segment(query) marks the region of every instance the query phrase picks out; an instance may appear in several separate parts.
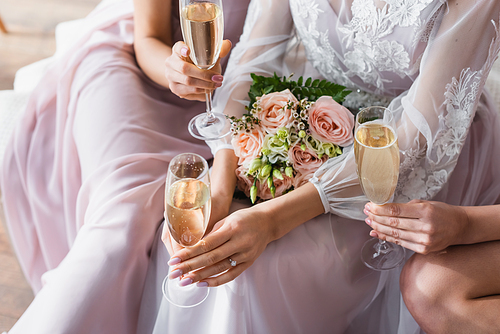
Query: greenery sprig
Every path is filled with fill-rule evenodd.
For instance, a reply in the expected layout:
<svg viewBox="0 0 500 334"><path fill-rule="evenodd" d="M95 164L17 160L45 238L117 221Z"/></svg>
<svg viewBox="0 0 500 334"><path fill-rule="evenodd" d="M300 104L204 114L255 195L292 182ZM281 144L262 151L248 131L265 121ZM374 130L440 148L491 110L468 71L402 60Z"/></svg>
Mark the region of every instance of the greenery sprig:
<svg viewBox="0 0 500 334"><path fill-rule="evenodd" d="M257 97L273 92L279 92L288 89L299 100L306 99L313 102L322 96L330 96L341 105L345 98L351 91L347 90L345 86L339 85L329 81L309 78L304 81L302 76L296 81L291 80L293 74L288 77L281 78L275 73L270 77L265 77L252 73L251 76L253 81L248 94L250 99L250 103L247 110L251 109Z"/></svg>

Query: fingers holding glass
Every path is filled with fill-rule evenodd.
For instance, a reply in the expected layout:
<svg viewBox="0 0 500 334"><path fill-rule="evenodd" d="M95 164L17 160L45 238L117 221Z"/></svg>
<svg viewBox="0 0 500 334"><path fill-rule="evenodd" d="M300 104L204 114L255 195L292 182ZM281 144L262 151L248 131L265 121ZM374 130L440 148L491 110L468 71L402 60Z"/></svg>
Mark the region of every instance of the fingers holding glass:
<svg viewBox="0 0 500 334"><path fill-rule="evenodd" d="M165 189L165 224L168 229L168 233L164 230L162 238L168 249L181 251L178 247L191 247L197 244L204 235L207 227L211 206L209 168L206 160L199 155L192 153L184 153L173 158L169 165ZM180 284L179 279L183 272L171 266L180 263L179 258L173 257L169 260L170 272L163 282L162 289L165 298L174 305L181 307L193 307L204 301L209 293L207 289L195 291L183 289L186 284ZM170 278L175 279L172 283Z"/></svg>
<svg viewBox="0 0 500 334"><path fill-rule="evenodd" d="M184 41L190 50L189 55L192 62L199 68L203 70L210 70L218 63L223 43L224 22L222 4L222 0L180 0L180 17L182 33ZM195 116L188 125L188 129L191 135L196 138L202 140L212 140L219 139L229 134L228 122L225 116L220 113L215 113L212 109L212 90L207 89L205 93L206 109L206 113Z"/></svg>
<svg viewBox="0 0 500 334"><path fill-rule="evenodd" d="M202 70L193 64L189 58L182 54L190 51L183 42L178 42L174 45L172 55L166 59L165 66L165 76L168 80L170 90L179 97L190 100L194 100L205 101L205 95L207 91L212 91L221 86L223 77L220 74L220 69L206 70Z"/></svg>
<svg viewBox="0 0 500 334"><path fill-rule="evenodd" d="M358 112L356 116L354 150L359 183L363 192L369 200L377 204L381 205L392 201L398 180L400 159L394 115L389 109L383 107L375 106L366 108ZM369 267L375 270L388 270L401 265L404 261L405 255L404 248L384 241L380 239L371 239L364 244L361 254L362 261Z"/></svg>

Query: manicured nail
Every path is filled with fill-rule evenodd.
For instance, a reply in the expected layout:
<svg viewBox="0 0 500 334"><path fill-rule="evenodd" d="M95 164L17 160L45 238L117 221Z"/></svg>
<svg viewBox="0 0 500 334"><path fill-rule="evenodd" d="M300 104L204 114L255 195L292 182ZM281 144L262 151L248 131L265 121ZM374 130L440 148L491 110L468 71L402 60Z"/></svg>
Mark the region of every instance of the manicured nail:
<svg viewBox="0 0 500 334"><path fill-rule="evenodd" d="M370 226L372 225L372 221L368 218L364 220L366 221L365 222Z"/></svg>
<svg viewBox="0 0 500 334"><path fill-rule="evenodd" d="M365 209L369 211L371 210L370 203L368 203L365 205Z"/></svg>
<svg viewBox="0 0 500 334"><path fill-rule="evenodd" d="M223 85L220 83L216 83L215 86L217 88L221 87Z"/></svg>
<svg viewBox="0 0 500 334"><path fill-rule="evenodd" d="M204 281L196 283L196 286L199 287L208 287L208 283L206 282L202 282Z"/></svg>
<svg viewBox="0 0 500 334"><path fill-rule="evenodd" d="M365 214L366 215L368 216L370 212L365 208L363 211Z"/></svg>
<svg viewBox="0 0 500 334"><path fill-rule="evenodd" d="M167 264L170 266L172 266L180 263L181 261L182 260L178 257L174 257L170 259Z"/></svg>
<svg viewBox="0 0 500 334"><path fill-rule="evenodd" d="M172 271L169 276L170 279L174 279L180 277L182 275L182 271L179 269L175 269L177 270Z"/></svg>
<svg viewBox="0 0 500 334"><path fill-rule="evenodd" d="M373 230L370 232L370 236L376 238L378 238L378 234L374 231Z"/></svg>
<svg viewBox="0 0 500 334"><path fill-rule="evenodd" d="M189 285L193 283L193 280L192 279L188 277L189 278L182 279L179 283L180 286L185 286Z"/></svg>
<svg viewBox="0 0 500 334"><path fill-rule="evenodd" d="M212 77L212 81L220 83L223 81L223 76L221 75L215 75L213 76Z"/></svg>
<svg viewBox="0 0 500 334"><path fill-rule="evenodd" d="M186 47L182 47L180 51L182 56L186 57L188 54L188 48Z"/></svg>

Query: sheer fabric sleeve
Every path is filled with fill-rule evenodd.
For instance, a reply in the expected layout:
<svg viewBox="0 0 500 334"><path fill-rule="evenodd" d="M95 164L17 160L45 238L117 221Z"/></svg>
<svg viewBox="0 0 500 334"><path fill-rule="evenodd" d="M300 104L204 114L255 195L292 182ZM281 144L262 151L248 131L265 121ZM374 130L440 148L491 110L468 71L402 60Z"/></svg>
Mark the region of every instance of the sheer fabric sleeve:
<svg viewBox="0 0 500 334"><path fill-rule="evenodd" d="M267 76L271 76L274 72L282 73L283 60L288 42L292 35L292 18L287 0L251 0L243 32L239 42L233 49L225 72L223 85L215 91L213 104L215 112L222 112L230 116L235 116L239 118L245 113L245 107L248 103L248 92L252 81L250 73ZM220 149L232 149L230 141L232 136L227 136L221 140L207 141L214 155Z"/></svg>
<svg viewBox="0 0 500 334"><path fill-rule="evenodd" d="M418 76L410 88L392 101L389 108L396 112L398 138L401 159L400 176L394 199L397 203L414 199L430 199L437 194L448 180L456 165L476 112L480 97L488 74L498 53L500 45L499 34L500 1L470 1L451 1L442 6L422 57ZM356 167L352 148L347 148L341 157L329 160L318 170L310 181L318 188L326 211L351 218L365 219L362 209L367 200L363 195L356 176Z"/></svg>

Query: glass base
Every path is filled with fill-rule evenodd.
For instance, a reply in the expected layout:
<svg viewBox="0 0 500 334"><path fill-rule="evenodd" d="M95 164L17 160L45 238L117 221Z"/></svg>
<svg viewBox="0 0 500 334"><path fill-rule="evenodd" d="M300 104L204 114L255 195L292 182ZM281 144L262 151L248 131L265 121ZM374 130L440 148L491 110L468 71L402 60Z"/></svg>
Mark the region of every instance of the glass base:
<svg viewBox="0 0 500 334"><path fill-rule="evenodd" d="M219 139L224 137L230 133L229 126L229 122L224 114L220 113L213 113L214 119L210 120L207 113L203 113L194 117L189 123L188 128L191 135L196 138L202 140L214 140Z"/></svg>
<svg viewBox="0 0 500 334"><path fill-rule="evenodd" d="M361 258L364 264L371 269L381 271L395 268L403 264L405 257L405 248L395 244L378 240L380 239L372 238L364 243L361 253Z"/></svg>
<svg viewBox="0 0 500 334"><path fill-rule="evenodd" d="M167 275L164 280L162 284L162 291L164 296L171 304L181 308L189 308L194 307L199 305L206 300L209 294L209 287L199 287L194 284L189 285L184 287L179 285L179 279L169 279Z"/></svg>

